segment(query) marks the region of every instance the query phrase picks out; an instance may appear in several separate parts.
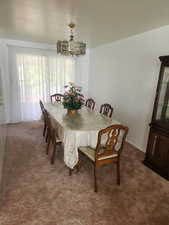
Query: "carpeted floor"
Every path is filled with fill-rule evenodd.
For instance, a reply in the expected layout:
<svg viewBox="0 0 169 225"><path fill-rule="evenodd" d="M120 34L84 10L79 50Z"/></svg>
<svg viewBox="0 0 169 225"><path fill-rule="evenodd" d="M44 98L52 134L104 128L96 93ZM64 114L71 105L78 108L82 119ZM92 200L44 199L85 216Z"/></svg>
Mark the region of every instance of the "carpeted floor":
<svg viewBox="0 0 169 225"><path fill-rule="evenodd" d="M144 155L143 153L134 149L127 144L122 155L121 168L121 183L120 187L116 185L116 174L115 165L103 167L99 170L99 189L97 194L93 190L93 176L90 163L82 158L82 167L79 173L74 172L70 178L68 175L68 170L63 162L63 151L61 150L56 158L55 165L50 165L49 158L45 153L45 143L42 137L42 124L38 122L22 123L15 125L9 125L8 132L7 150L5 160L5 168L4 175L6 187L5 200L0 210L0 225L169 225L169 182L165 180L144 166L142 162Z"/></svg>

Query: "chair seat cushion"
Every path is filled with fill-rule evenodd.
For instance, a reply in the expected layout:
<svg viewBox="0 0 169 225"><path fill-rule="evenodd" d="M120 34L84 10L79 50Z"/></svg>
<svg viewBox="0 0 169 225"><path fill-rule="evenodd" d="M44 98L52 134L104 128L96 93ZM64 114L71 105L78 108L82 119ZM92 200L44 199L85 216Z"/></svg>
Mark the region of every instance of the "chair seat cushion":
<svg viewBox="0 0 169 225"><path fill-rule="evenodd" d="M93 161L95 161L95 149L90 147L91 146L86 146L88 147L79 147L79 150L87 156L89 157L87 158L89 158ZM117 157L119 155L115 153L107 156L105 156L99 157L98 160L103 160Z"/></svg>

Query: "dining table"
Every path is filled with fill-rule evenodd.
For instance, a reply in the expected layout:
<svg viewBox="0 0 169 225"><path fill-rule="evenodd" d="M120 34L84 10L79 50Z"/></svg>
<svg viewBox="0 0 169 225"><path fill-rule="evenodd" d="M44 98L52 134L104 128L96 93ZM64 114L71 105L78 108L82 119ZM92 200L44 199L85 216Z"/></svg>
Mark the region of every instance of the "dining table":
<svg viewBox="0 0 169 225"><path fill-rule="evenodd" d="M45 103L44 106L49 114L51 119L52 125L57 131L57 133L64 146L64 162L69 168L73 169L78 162L79 158L78 151L79 146L89 146L95 148L97 144L98 131L114 124L120 124L120 122L106 116L85 106L78 110L77 113L71 115L67 113L67 109L64 108L62 103Z"/></svg>

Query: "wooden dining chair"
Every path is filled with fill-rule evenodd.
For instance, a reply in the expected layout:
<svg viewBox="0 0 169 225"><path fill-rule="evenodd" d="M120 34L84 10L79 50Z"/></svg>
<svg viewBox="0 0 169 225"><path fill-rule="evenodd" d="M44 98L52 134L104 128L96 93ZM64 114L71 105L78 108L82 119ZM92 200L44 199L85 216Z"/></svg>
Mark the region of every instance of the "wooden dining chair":
<svg viewBox="0 0 169 225"><path fill-rule="evenodd" d="M57 146L62 144L62 142L59 138L57 134L56 130L52 125L51 121L50 116L46 109L45 108L45 113L47 116L47 141L46 154L50 153L49 152L50 144L51 142L53 146L53 149L51 159L51 164L54 164L55 156L55 154Z"/></svg>
<svg viewBox="0 0 169 225"><path fill-rule="evenodd" d="M85 106L86 106L92 110L94 110L95 105L95 101L91 98L90 98L86 100Z"/></svg>
<svg viewBox="0 0 169 225"><path fill-rule="evenodd" d="M45 137L47 130L47 121L45 113L45 109L43 104L41 100L39 102L42 113L44 123L43 134L44 138Z"/></svg>
<svg viewBox="0 0 169 225"><path fill-rule="evenodd" d="M53 100L55 102L61 102L62 100L63 95L58 93L57 93L55 94L54 94L50 96L51 102L52 104Z"/></svg>
<svg viewBox="0 0 169 225"><path fill-rule="evenodd" d="M123 148L125 139L128 132L128 127L127 127L120 125L113 125L101 130L100 130L98 134L98 138L96 148L86 147L79 147L79 152L82 153L93 163L94 167L94 189L96 193L98 189L97 184L97 167L100 166L108 164L115 163L117 167L117 184L120 185L120 158Z"/></svg>
<svg viewBox="0 0 169 225"><path fill-rule="evenodd" d="M112 117L113 109L113 108L110 104L106 103L104 104L102 104L100 108L100 113L111 118Z"/></svg>

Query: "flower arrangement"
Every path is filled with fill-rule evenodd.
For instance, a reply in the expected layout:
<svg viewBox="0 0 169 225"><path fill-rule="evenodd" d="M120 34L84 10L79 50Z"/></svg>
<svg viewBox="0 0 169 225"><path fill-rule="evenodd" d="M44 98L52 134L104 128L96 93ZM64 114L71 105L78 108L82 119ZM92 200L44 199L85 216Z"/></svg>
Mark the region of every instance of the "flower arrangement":
<svg viewBox="0 0 169 225"><path fill-rule="evenodd" d="M63 97L63 104L64 108L68 109L69 110L77 110L81 108L84 103L84 97L81 93L81 89L83 89L79 86L78 86L71 82L69 82L69 84L64 86L64 87L66 90Z"/></svg>

